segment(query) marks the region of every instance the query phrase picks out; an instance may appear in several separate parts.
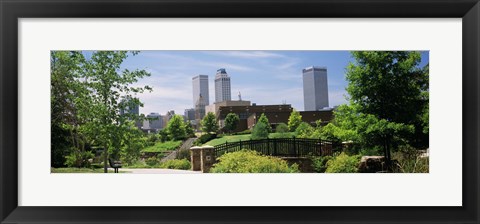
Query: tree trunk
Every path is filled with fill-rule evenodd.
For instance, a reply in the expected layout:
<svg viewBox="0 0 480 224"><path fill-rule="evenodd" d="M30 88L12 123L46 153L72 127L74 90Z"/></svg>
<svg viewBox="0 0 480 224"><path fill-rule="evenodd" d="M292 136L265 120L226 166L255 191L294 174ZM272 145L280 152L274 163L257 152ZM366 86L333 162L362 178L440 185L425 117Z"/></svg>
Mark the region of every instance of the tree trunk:
<svg viewBox="0 0 480 224"><path fill-rule="evenodd" d="M108 151L106 143L104 146L104 173L108 173Z"/></svg>

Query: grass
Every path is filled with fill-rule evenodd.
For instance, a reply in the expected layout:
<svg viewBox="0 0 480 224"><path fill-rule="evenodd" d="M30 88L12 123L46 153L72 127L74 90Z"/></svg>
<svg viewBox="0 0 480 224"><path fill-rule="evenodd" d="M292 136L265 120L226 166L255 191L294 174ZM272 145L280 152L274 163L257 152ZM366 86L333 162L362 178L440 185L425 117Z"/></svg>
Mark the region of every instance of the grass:
<svg viewBox="0 0 480 224"><path fill-rule="evenodd" d="M247 134L243 135L236 135L222 136L224 137L214 139L204 144L205 145L215 146L221 144L225 143L227 141L229 142L244 141L250 140L251 136L250 134Z"/></svg>
<svg viewBox="0 0 480 224"><path fill-rule="evenodd" d="M236 142L241 140L242 141L247 141L251 139L251 134L247 134L243 135L234 135L222 136L224 137L214 139L204 144L205 145L215 146L221 144L223 144L228 141L229 142ZM274 138L279 136L278 133L270 133L269 136L269 138ZM293 133L292 133L288 132L290 133L285 133L286 136L284 137L289 137L293 136Z"/></svg>
<svg viewBox="0 0 480 224"><path fill-rule="evenodd" d="M158 142L154 145L143 149L142 152L161 152L174 150L179 147L182 143L181 139L177 141L168 141L161 143L163 142Z"/></svg>
<svg viewBox="0 0 480 224"><path fill-rule="evenodd" d="M51 171L51 173L104 173L104 169L102 168L97 168L93 169L89 168L53 168L52 166ZM108 170L109 173L114 173L114 171L112 170ZM126 172L122 172L120 167L119 171L120 173L124 173Z"/></svg>

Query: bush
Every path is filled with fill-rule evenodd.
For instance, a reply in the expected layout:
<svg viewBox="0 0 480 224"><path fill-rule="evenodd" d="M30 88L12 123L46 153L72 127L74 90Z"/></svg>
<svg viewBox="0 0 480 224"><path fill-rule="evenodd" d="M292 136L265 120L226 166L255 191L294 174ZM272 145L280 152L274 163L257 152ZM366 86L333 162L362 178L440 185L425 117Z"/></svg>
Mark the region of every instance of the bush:
<svg viewBox="0 0 480 224"><path fill-rule="evenodd" d="M190 150L188 149L184 149L180 150L177 152L176 159L185 159L189 160L191 159L190 156Z"/></svg>
<svg viewBox="0 0 480 224"><path fill-rule="evenodd" d="M291 138L295 137L295 134L292 132L287 132L283 133L272 133L268 136L271 138Z"/></svg>
<svg viewBox="0 0 480 224"><path fill-rule="evenodd" d="M148 135L148 140L149 142L154 143L158 141L159 140L159 136L155 133L152 133Z"/></svg>
<svg viewBox="0 0 480 224"><path fill-rule="evenodd" d="M207 134L204 134L197 139L194 143L194 145L199 146L200 146L211 140L216 138L218 136L215 134L211 134L205 133Z"/></svg>
<svg viewBox="0 0 480 224"><path fill-rule="evenodd" d="M260 139L264 139L268 137L269 133L268 128L266 124L261 122L258 122L254 127L252 132L251 137L253 140Z"/></svg>
<svg viewBox="0 0 480 224"><path fill-rule="evenodd" d="M168 134L166 130L167 129L164 129L160 130L158 134L159 134L160 141L163 142L168 141L171 139L168 136Z"/></svg>
<svg viewBox="0 0 480 224"><path fill-rule="evenodd" d="M283 123L279 123L276 127L275 132L278 133L284 133L289 132L289 126L288 128L287 124Z"/></svg>
<svg viewBox="0 0 480 224"><path fill-rule="evenodd" d="M383 149L380 147L366 147L368 148L363 148L359 150L359 153L363 156L383 156ZM355 148L354 146L353 148Z"/></svg>
<svg viewBox="0 0 480 224"><path fill-rule="evenodd" d="M154 157L150 157L146 159L145 162L147 166L152 167L156 167L160 162L160 160L158 158Z"/></svg>
<svg viewBox="0 0 480 224"><path fill-rule="evenodd" d="M314 171L319 173L323 173L325 172L327 168L327 163L334 157L330 156L323 156L321 157L316 157L312 158L312 165L314 169Z"/></svg>
<svg viewBox="0 0 480 224"><path fill-rule="evenodd" d="M187 170L191 169L191 164L189 160L185 159L176 159L172 160L169 160L165 162L160 164L160 168L172 169L176 169Z"/></svg>
<svg viewBox="0 0 480 224"><path fill-rule="evenodd" d="M311 125L305 122L303 122L296 128L295 132L296 136L300 138L309 138L312 133L313 133L314 129Z"/></svg>
<svg viewBox="0 0 480 224"><path fill-rule="evenodd" d="M240 132L233 133L230 135L240 135L251 134L252 132L252 130L248 129Z"/></svg>
<svg viewBox="0 0 480 224"><path fill-rule="evenodd" d="M227 153L223 155L218 158L219 162L215 164L213 168L209 171L212 173L299 173L298 167L299 166L295 164L290 167L287 162L279 158L264 156L255 151L245 150L240 151L231 153Z"/></svg>
<svg viewBox="0 0 480 224"><path fill-rule="evenodd" d="M327 168L325 172L328 173L355 173L358 171L358 167L360 160L361 157L358 155L349 156L345 153L341 153L341 154L335 157L327 162Z"/></svg>
<svg viewBox="0 0 480 224"><path fill-rule="evenodd" d="M80 151L77 149L73 149L73 152L66 156L65 157L65 165L69 167L89 167L90 163L90 161L89 160L94 158L94 154L92 152L88 151Z"/></svg>
<svg viewBox="0 0 480 224"><path fill-rule="evenodd" d="M407 145L408 146L400 146L397 153L396 151L392 156L398 163L398 169L393 171L399 172L406 173L429 173L429 157L420 157L421 152L416 149L412 147Z"/></svg>

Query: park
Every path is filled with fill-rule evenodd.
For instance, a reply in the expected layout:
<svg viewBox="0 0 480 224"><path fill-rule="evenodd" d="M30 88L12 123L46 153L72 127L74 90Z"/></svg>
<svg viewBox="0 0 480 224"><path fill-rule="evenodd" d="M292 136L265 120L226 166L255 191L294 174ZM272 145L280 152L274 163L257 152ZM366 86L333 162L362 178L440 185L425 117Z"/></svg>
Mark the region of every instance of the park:
<svg viewBox="0 0 480 224"><path fill-rule="evenodd" d="M145 70L121 70L121 64L126 58L135 56L140 52L112 51L97 51L88 59L80 51L51 51L51 173L130 173L175 174L228 173L429 173L429 74L428 65L420 66L420 53L407 51L356 51L350 53L353 59L345 69L345 77L347 81L348 103L335 107L332 112L332 119L328 121L308 121L294 107L285 122L270 123L273 118L261 112L252 127L238 131L239 114L229 112L222 121L212 112L207 112L195 126L180 115L172 115L165 127L155 132L145 132L136 127L136 123L153 120L143 114L121 113L130 108L143 105L137 95L155 90L148 85L142 86L134 85L137 81L151 74Z"/></svg>

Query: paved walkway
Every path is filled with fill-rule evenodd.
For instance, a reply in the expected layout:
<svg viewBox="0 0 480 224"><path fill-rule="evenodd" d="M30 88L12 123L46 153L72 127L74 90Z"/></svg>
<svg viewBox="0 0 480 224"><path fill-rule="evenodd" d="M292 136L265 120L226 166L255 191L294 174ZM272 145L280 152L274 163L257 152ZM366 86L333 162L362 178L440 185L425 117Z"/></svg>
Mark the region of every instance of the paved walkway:
<svg viewBox="0 0 480 224"><path fill-rule="evenodd" d="M119 171L124 172L136 174L200 174L203 172L199 171L186 170L166 169L159 169L155 168L147 169L139 168L137 169L121 168L120 167Z"/></svg>

